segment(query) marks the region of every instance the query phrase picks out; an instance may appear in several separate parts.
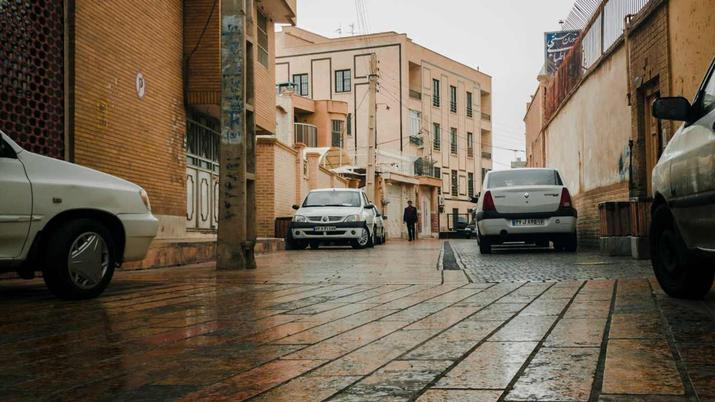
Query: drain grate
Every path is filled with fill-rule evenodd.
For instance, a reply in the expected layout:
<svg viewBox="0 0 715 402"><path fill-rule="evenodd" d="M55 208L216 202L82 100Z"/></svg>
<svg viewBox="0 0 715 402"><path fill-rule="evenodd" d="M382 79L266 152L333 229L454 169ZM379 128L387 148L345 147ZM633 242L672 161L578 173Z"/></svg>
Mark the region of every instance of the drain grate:
<svg viewBox="0 0 715 402"><path fill-rule="evenodd" d="M449 241L444 243L443 264L443 270L459 270L461 269L457 262L455 253Z"/></svg>

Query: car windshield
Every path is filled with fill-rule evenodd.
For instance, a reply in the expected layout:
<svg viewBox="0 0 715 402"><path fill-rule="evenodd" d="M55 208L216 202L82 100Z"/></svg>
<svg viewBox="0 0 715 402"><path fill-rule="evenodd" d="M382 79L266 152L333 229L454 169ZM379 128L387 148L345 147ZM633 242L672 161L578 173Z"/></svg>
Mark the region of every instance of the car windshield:
<svg viewBox="0 0 715 402"><path fill-rule="evenodd" d="M303 207L321 207L325 206L348 207L360 207L360 192L350 191L320 191L318 192L313 192L309 193L304 202Z"/></svg>
<svg viewBox="0 0 715 402"><path fill-rule="evenodd" d="M509 171L490 172L487 187L488 188L513 187L517 186L540 185L563 185L556 171L552 170L515 170Z"/></svg>

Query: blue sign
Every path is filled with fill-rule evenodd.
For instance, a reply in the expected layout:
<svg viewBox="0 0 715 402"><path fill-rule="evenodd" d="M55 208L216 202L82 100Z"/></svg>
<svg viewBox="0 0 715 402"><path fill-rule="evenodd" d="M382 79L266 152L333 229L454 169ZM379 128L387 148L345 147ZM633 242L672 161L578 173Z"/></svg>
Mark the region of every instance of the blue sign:
<svg viewBox="0 0 715 402"><path fill-rule="evenodd" d="M549 74L553 74L558 68L569 50L573 47L581 32L580 30L569 30L571 31L545 32L545 62L546 70Z"/></svg>

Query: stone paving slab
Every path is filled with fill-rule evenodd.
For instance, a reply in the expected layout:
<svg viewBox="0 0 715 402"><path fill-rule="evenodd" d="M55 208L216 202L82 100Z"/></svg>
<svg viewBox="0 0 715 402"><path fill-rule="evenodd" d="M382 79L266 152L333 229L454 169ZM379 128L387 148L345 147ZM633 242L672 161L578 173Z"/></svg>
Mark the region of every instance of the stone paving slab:
<svg viewBox="0 0 715 402"><path fill-rule="evenodd" d="M503 250L482 259L472 241L449 241L466 269L451 271L453 281L437 269L441 241L395 242L368 250L330 249L260 256L257 271L216 272L211 265L150 271L118 272L114 283L100 299L70 303L54 299L39 281L0 281L0 351L0 400L240 400L252 398L269 401L357 400L482 401L678 401L715 400L715 294L702 301L684 301L667 298L642 264L585 253L568 254Z"/></svg>

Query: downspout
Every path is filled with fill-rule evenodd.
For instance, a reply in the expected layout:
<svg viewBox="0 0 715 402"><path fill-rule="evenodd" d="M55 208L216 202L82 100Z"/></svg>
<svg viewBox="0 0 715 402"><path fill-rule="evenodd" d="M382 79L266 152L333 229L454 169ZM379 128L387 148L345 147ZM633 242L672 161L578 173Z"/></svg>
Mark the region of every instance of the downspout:
<svg viewBox="0 0 715 402"><path fill-rule="evenodd" d="M627 14L624 18L624 42L626 53L627 84L627 102L628 106L631 106L631 95L632 94L631 81L630 53L629 30L630 32L630 21L634 14Z"/></svg>

